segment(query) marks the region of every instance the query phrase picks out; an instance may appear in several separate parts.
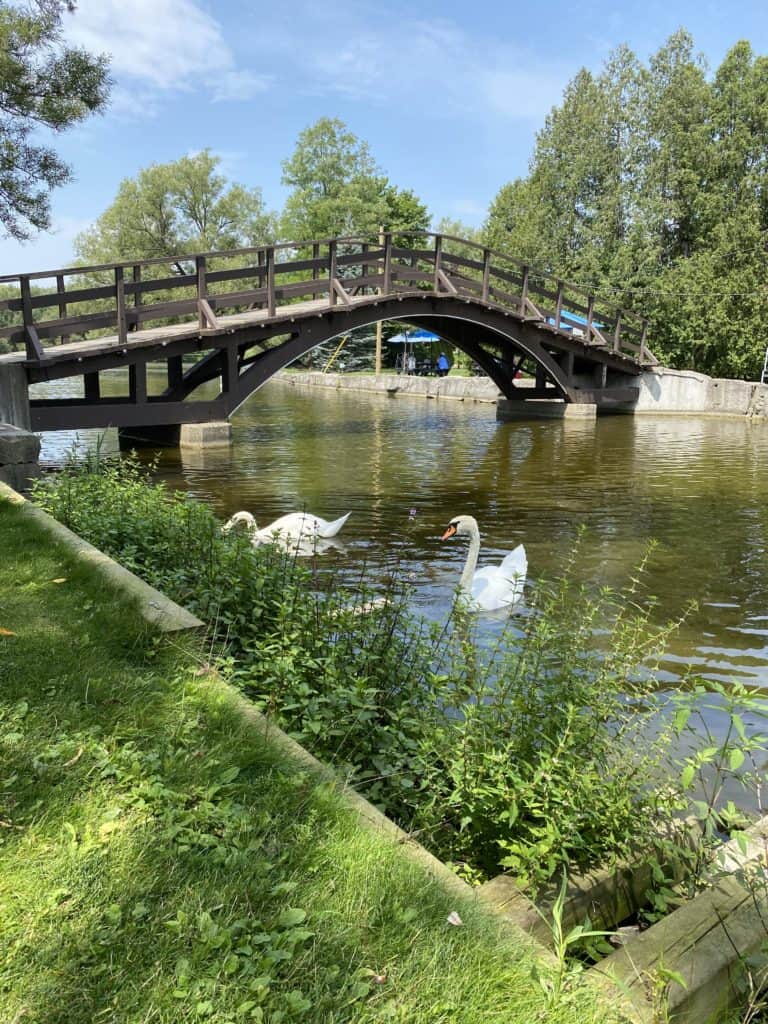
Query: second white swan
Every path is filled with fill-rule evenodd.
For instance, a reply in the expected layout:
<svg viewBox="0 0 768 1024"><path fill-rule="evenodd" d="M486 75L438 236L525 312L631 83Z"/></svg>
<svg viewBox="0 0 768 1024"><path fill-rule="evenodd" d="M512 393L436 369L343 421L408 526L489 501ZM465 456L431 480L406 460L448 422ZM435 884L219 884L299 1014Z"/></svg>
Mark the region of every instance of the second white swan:
<svg viewBox="0 0 768 1024"><path fill-rule="evenodd" d="M476 570L480 547L480 534L477 520L469 515L460 515L451 520L440 540L445 540L455 535L470 537L468 557L459 584L460 593L471 609L495 610L515 604L522 598L527 571L527 558L523 544L518 546L497 565L489 566Z"/></svg>
<svg viewBox="0 0 768 1024"><path fill-rule="evenodd" d="M253 515L245 510L234 514L222 528L225 533L240 523L245 524L254 543L263 543L277 540L288 541L310 541L317 538L324 539L334 537L342 528L351 514L350 512L332 522L308 513L299 512L286 514L265 527L259 529Z"/></svg>

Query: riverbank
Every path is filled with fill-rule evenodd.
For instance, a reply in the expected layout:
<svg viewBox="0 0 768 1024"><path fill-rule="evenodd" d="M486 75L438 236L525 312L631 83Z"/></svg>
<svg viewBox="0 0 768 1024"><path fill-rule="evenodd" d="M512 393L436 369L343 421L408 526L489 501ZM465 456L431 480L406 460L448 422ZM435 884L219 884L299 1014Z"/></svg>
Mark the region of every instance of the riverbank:
<svg viewBox="0 0 768 1024"><path fill-rule="evenodd" d="M208 651L195 643L164 640L110 582L8 502L0 500L0 570L5 584L0 599L0 651L5 677L0 702L0 760L6 785L2 813L0 885L2 960L0 964L0 1017L38 1024L90 1024L95 1020L178 1022L256 1020L451 1022L511 1021L594 1022L607 1020L588 990L571 993L566 1004L544 1010L545 996L531 979L535 955L473 901L448 891L384 835L363 829L335 792L275 749L239 711L239 696L207 669ZM456 910L464 924L451 926L446 917Z"/></svg>
<svg viewBox="0 0 768 1024"><path fill-rule="evenodd" d="M739 380L719 379L695 372L658 367L643 373L637 380L638 396L636 404L620 411L637 414L690 415L768 419L768 384ZM295 386L306 386L333 390L420 397L495 404L503 397L495 384L488 377L473 377L449 376L445 378L411 376L389 373L380 375L359 373L349 374L289 370L278 373L274 378ZM520 387L533 386L533 380L523 379L515 383ZM540 406L559 406L558 401L536 403Z"/></svg>

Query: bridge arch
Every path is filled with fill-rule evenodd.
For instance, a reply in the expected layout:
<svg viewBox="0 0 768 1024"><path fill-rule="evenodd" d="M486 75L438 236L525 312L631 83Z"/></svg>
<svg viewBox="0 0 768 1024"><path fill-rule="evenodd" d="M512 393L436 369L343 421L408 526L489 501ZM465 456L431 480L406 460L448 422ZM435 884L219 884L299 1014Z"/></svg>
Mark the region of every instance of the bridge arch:
<svg viewBox="0 0 768 1024"><path fill-rule="evenodd" d="M379 321L404 321L425 327L469 355L494 382L505 397L512 398L519 392L514 383L516 374L525 359L540 368L540 379L546 378L551 396L573 401L573 392L566 370L544 344L537 332L505 315L466 300L440 301L436 309L425 294L421 297L386 299L371 297L371 302L341 316L332 312L296 320L288 338L256 355L248 356L247 351L254 344L253 339L243 343L238 377L230 413L234 411L279 371L319 346L356 329L374 326ZM168 398L177 401L185 399L203 383L220 376L220 364L213 353L187 373L182 383L167 392Z"/></svg>

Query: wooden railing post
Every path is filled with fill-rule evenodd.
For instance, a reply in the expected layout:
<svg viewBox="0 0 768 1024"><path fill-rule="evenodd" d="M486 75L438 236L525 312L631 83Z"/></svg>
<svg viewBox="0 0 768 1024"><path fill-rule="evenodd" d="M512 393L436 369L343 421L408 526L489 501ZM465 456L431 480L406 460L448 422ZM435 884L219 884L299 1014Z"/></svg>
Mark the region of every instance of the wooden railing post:
<svg viewBox="0 0 768 1024"><path fill-rule="evenodd" d="M442 253L443 239L442 235L438 234L435 237L434 270L434 291L439 294L440 288L440 273L442 269Z"/></svg>
<svg viewBox="0 0 768 1024"><path fill-rule="evenodd" d="M489 302L490 284L490 250L484 247L483 254L482 290L481 294L483 302Z"/></svg>
<svg viewBox="0 0 768 1024"><path fill-rule="evenodd" d="M274 247L268 247L265 251L265 256L267 275L267 310L270 317L275 315L276 302L275 295L275 252Z"/></svg>
<svg viewBox="0 0 768 1024"><path fill-rule="evenodd" d="M528 294L529 280L529 267L525 265L522 272L521 298L519 311L521 316L525 316L526 312Z"/></svg>
<svg viewBox="0 0 768 1024"><path fill-rule="evenodd" d="M361 268L361 276L363 279L367 278L369 269L368 264L364 261L370 248L369 243L363 242L361 245L361 255L362 259ZM366 287L363 283L362 287L362 294L366 294Z"/></svg>
<svg viewBox="0 0 768 1024"><path fill-rule="evenodd" d="M592 336L592 324L594 316L594 295L588 295L588 306L586 330L586 340L588 344L591 340Z"/></svg>
<svg viewBox="0 0 768 1024"><path fill-rule="evenodd" d="M613 338L613 352L620 352L621 323L622 315L622 311L618 309L617 313Z"/></svg>
<svg viewBox="0 0 768 1024"><path fill-rule="evenodd" d="M642 326L638 358L641 363L643 362L646 350L647 320L643 318L642 322Z"/></svg>
<svg viewBox="0 0 768 1024"><path fill-rule="evenodd" d="M556 303L555 320L555 327L560 330L563 303L564 285L563 280L558 280Z"/></svg>
<svg viewBox="0 0 768 1024"><path fill-rule="evenodd" d="M319 261L320 257L320 247L319 243L315 242L312 247L312 261ZM319 280L320 272L319 267L315 264L312 269L312 280L315 281ZM313 290L312 295L314 300L317 296L317 292Z"/></svg>
<svg viewBox="0 0 768 1024"><path fill-rule="evenodd" d="M198 324L201 329L206 327L208 324L202 303L207 301L207 262L206 257L202 255L195 256L196 274L197 302L198 306Z"/></svg>
<svg viewBox="0 0 768 1024"><path fill-rule="evenodd" d="M116 266L114 269L115 283L116 305L117 327L118 337L121 344L127 343L127 327L125 297L124 280L124 270L122 266Z"/></svg>
<svg viewBox="0 0 768 1024"><path fill-rule="evenodd" d="M382 293L387 296L390 293L392 285L392 235L389 231L384 233L384 259L383 274Z"/></svg>
<svg viewBox="0 0 768 1024"><path fill-rule="evenodd" d="M134 307L137 311L142 305L142 296L139 288L142 278L142 269L141 264L135 264L132 269L132 279L135 286L134 293ZM134 324L134 330L140 329L140 319L137 317Z"/></svg>
<svg viewBox="0 0 768 1024"><path fill-rule="evenodd" d="M329 305L334 306L337 300L334 284L337 274L337 266L336 262L337 252L337 241L332 239L329 243L329 269L328 273L329 277Z"/></svg>
<svg viewBox="0 0 768 1024"><path fill-rule="evenodd" d="M60 296L58 306L59 317L63 319L67 316L67 305L66 301L63 297L66 292L65 282L63 273L56 276L57 294ZM63 333L60 336L62 344L69 341L69 335Z"/></svg>

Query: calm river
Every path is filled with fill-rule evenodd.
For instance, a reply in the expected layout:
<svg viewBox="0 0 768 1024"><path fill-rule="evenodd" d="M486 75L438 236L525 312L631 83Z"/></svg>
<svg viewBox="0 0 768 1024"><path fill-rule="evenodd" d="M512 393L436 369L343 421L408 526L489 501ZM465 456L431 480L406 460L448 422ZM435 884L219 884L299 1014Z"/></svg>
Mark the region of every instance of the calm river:
<svg viewBox="0 0 768 1024"><path fill-rule="evenodd" d="M692 598L699 604L679 633L663 666L671 683L689 662L703 675L720 680L738 679L768 688L768 425L740 420L687 417L606 417L589 424L552 421L497 423L492 405L328 392L273 382L248 401L234 417L232 449L199 453L163 451L158 474L172 485L208 502L223 519L240 509L250 510L262 526L285 512L305 509L330 519L353 512L341 536L346 546L321 556L344 575L356 575L364 562L372 581L388 573L397 562L416 582L419 604L432 615L447 608L467 551L462 540L441 544L438 538L453 515L470 512L479 520L483 541L480 562L496 560L522 540L528 552L530 578L555 573L572 552L580 526L587 530L576 564L579 578L621 587L653 538L657 543L646 574L647 591L658 598L657 620L678 615ZM43 461L59 463L73 436L50 434L44 438ZM116 438L108 432L106 447L116 449ZM80 441L90 446L95 438L85 432Z"/></svg>

